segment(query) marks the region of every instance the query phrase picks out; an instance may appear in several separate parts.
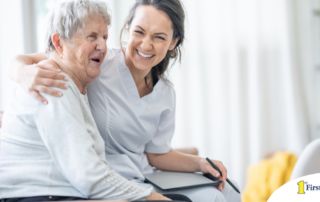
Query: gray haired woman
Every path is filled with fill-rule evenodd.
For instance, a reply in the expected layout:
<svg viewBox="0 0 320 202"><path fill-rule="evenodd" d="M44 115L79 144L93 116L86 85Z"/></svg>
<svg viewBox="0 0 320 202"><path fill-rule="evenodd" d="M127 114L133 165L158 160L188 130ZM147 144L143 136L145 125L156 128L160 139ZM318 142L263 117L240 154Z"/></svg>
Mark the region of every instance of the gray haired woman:
<svg viewBox="0 0 320 202"><path fill-rule="evenodd" d="M110 168L106 160L104 142L99 133L89 107L86 91L87 87L94 79L100 75L100 68L107 51L106 42L108 35L108 27L111 21L106 4L102 1L84 0L75 0L61 3L50 15L48 34L47 53L51 58L44 63L56 63L64 75L69 89L62 90L63 96L59 98L43 94L49 101L49 105L43 105L31 96L20 87L15 90L14 95L4 114L1 138L0 173L0 201L4 202L21 201L79 200L91 198L96 199L125 199L130 200L151 199L157 196L161 199L168 199L160 194L151 193L151 188L144 188L124 178Z"/></svg>

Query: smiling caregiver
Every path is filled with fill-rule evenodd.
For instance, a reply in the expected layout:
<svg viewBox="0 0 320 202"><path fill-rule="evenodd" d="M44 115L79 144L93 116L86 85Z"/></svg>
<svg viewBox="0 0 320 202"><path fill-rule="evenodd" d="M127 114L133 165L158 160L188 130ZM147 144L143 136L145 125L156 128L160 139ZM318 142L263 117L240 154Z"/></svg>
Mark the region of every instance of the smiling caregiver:
<svg viewBox="0 0 320 202"><path fill-rule="evenodd" d="M88 86L88 93L91 110L101 135L105 142L106 158L111 168L129 180L141 182L140 186L152 186L142 183L144 179L143 173L149 173L154 171L153 166L161 170L210 173L215 176L219 175L204 158L183 154L171 149L171 140L174 133L175 123L175 91L164 75L171 59L175 60L182 56L180 49L184 40L184 25L185 15L180 0L137 0L130 12L123 30L128 36L127 46L122 48L112 48L107 50L107 54L101 66L101 75ZM51 65L31 65L47 58L43 52L34 54L17 56L11 63L10 76L35 97L43 102L47 102L38 92L59 96L59 92L45 86L51 86L64 88L64 83L57 80L63 80L64 76L60 74ZM234 202L241 201L241 197L229 185L223 183L217 188L211 186L174 191L188 196L192 201L210 202L217 201L230 201ZM221 180L226 181L227 171L221 162L213 160L222 172ZM91 58L93 62L100 63L99 58ZM156 192L164 193L158 189L154 188Z"/></svg>

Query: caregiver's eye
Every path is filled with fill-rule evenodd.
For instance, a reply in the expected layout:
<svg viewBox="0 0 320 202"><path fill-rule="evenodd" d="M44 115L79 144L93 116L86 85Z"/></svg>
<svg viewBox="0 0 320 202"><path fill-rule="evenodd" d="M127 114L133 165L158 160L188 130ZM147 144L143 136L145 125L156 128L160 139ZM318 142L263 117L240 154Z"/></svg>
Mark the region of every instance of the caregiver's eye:
<svg viewBox="0 0 320 202"><path fill-rule="evenodd" d="M156 36L156 38L163 40L166 40L164 38L160 36Z"/></svg>

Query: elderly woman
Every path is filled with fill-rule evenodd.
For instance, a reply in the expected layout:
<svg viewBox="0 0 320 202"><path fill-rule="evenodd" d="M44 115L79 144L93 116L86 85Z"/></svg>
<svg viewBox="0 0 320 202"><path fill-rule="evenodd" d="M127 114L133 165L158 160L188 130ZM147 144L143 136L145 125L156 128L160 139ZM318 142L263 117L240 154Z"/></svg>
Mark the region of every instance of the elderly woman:
<svg viewBox="0 0 320 202"><path fill-rule="evenodd" d="M90 198L109 199L126 199L130 200L151 199L167 199L160 194L151 193L151 188L145 188L127 180L114 171L110 169L105 157L105 151L104 142L99 133L89 107L86 91L89 84L100 75L100 68L107 51L106 42L108 35L108 26L110 22L110 17L105 3L99 1L79 0L65 2L61 4L51 13L50 18L46 50L51 60L45 62L58 64L60 70L67 78L68 89L63 91L63 96L59 98L43 95L50 101L48 105L43 105L27 93L20 87L15 90L14 95L4 115L1 139L0 172L0 201L38 201L61 200L78 200Z"/></svg>

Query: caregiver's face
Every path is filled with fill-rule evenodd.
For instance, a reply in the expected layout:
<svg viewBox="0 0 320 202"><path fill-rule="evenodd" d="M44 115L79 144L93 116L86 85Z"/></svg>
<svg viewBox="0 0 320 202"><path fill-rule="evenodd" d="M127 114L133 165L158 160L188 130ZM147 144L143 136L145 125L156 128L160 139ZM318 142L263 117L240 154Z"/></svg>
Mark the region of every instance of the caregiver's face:
<svg viewBox="0 0 320 202"><path fill-rule="evenodd" d="M102 17L90 16L85 26L83 33L76 34L73 41L67 46L68 49L66 57L79 69L78 73L81 80L85 82L90 82L100 75L100 67L103 61L107 51L106 41L108 37L108 25Z"/></svg>
<svg viewBox="0 0 320 202"><path fill-rule="evenodd" d="M164 58L168 50L173 50L178 40L173 41L173 33L172 22L169 17L165 12L158 10L152 6L139 6L136 11L128 33L128 44L126 52L126 60L130 58L130 62L136 68L140 70L150 70L154 66L161 62Z"/></svg>

